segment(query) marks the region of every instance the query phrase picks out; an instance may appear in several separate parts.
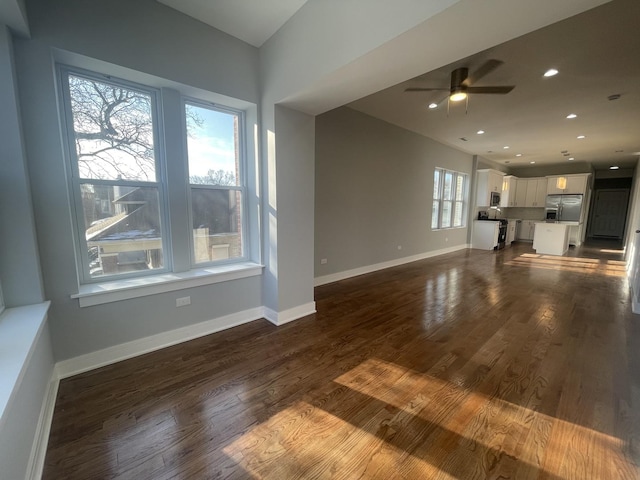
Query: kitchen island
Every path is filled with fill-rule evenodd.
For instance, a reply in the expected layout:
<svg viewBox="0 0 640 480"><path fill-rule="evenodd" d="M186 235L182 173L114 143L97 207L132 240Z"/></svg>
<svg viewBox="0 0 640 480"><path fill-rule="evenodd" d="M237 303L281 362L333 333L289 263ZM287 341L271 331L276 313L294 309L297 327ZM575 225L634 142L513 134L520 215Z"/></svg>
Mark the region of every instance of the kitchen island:
<svg viewBox="0 0 640 480"><path fill-rule="evenodd" d="M533 242L533 247L537 254L562 255L567 252L569 244L569 224L553 223L540 222L535 224L535 228Z"/></svg>

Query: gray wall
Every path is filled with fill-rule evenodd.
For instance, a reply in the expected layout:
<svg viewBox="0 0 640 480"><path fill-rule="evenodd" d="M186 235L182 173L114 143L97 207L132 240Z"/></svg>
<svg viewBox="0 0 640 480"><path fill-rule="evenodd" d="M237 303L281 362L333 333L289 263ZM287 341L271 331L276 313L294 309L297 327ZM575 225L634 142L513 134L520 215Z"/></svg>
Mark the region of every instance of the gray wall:
<svg viewBox="0 0 640 480"><path fill-rule="evenodd" d="M316 117L315 214L315 277L322 276L441 249L466 245L468 228L431 231L431 216L434 167L442 167L466 173L472 182L472 156L443 145L430 139L348 108L342 107ZM319 263L324 257L329 261L325 266Z"/></svg>
<svg viewBox="0 0 640 480"><path fill-rule="evenodd" d="M89 2L70 0L55 2L35 0L28 5L32 38L16 40L15 47L27 156L46 298L53 301L49 317L56 359L62 360L137 339L260 306L262 297L260 278L256 277L81 309L69 296L78 291L65 165L61 140L54 71L54 58L73 58L81 67L84 56L113 64L114 69L122 67L182 84L234 97L247 102L257 102L259 93L257 74L258 60L257 49L151 0L131 2L122 0ZM191 295L192 305L176 310L174 298ZM92 68L96 62L86 60L87 67Z"/></svg>
<svg viewBox="0 0 640 480"><path fill-rule="evenodd" d="M42 302L44 295L38 258L38 249L23 144L17 90L15 77L11 37L6 27L0 23L0 115L0 276L7 307L15 307ZM43 400L53 373L54 361L48 324L45 323L18 386L6 407L0 427L0 477L10 479L25 478ZM11 353L4 360L11 357Z"/></svg>
<svg viewBox="0 0 640 480"><path fill-rule="evenodd" d="M263 279L263 304L270 309L277 312L313 303L313 264L314 240L313 236L315 119L311 116L282 106L264 105L262 110L263 134L263 187L264 191L263 214L263 243L265 250L263 257L267 266Z"/></svg>
<svg viewBox="0 0 640 480"><path fill-rule="evenodd" d="M29 183L26 167L16 81L14 72L13 49L10 33L4 25L0 24L0 111L0 230L0 275L5 303L6 307L13 307L43 302L43 293Z"/></svg>

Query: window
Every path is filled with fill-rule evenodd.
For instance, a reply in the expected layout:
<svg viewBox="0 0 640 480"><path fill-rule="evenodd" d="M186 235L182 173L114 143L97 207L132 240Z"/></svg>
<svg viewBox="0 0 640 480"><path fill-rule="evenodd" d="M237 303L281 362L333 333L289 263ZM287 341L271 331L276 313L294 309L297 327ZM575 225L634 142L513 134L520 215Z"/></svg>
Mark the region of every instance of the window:
<svg viewBox="0 0 640 480"><path fill-rule="evenodd" d="M193 102L185 102L185 111L190 198L191 221L193 232L192 261L195 265L231 259L244 257L242 214L244 191L242 175L240 147L240 112L225 110Z"/></svg>
<svg viewBox="0 0 640 480"><path fill-rule="evenodd" d="M243 112L198 101L177 101L167 106L160 90L102 75L60 67L63 112L65 117L79 277L82 284L171 271L177 258L179 272L189 268L188 256L181 253L191 251L191 266L209 265L246 259L244 205L246 196L242 140ZM166 159L165 146L169 143L186 145L187 158L179 158L180 153L174 153L171 159ZM183 113L185 130L165 132L162 124L176 124ZM190 230L188 237L178 234L179 243L173 243L169 233L171 232ZM183 162L188 166L188 175L174 163ZM184 196L169 203L170 192L174 199L188 191L189 203ZM168 151L183 151L179 147Z"/></svg>
<svg viewBox="0 0 640 480"><path fill-rule="evenodd" d="M166 251L167 236L165 231L164 192L164 181L161 174L157 136L157 92L151 89L99 79L69 71L63 77L66 105L67 129L71 162L71 175L77 231L82 233L76 239L80 253L79 271L84 282L108 276L167 270L164 255Z"/></svg>
<svg viewBox="0 0 640 480"><path fill-rule="evenodd" d="M463 173L447 170L440 168L436 168L434 172L434 182L431 229L456 228L465 226L466 211L467 175Z"/></svg>

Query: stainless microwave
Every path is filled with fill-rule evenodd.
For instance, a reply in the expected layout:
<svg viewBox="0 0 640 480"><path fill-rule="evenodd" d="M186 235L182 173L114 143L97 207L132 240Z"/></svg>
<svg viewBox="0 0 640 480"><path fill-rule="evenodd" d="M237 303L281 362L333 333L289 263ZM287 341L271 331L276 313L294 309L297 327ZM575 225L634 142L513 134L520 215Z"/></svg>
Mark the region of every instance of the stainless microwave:
<svg viewBox="0 0 640 480"><path fill-rule="evenodd" d="M490 206L495 207L501 206L500 205L501 197L499 192L491 192L490 197Z"/></svg>

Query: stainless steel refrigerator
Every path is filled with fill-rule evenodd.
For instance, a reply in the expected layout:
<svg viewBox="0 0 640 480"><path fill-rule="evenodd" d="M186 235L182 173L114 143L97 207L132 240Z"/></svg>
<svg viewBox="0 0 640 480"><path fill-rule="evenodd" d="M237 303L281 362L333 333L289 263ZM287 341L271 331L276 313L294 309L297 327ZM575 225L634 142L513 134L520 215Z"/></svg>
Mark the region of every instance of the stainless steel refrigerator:
<svg viewBox="0 0 640 480"><path fill-rule="evenodd" d="M565 221L570 222L580 222L582 210L583 194L566 194L564 195L548 195L546 202L546 216L547 220L553 220L561 222Z"/></svg>

